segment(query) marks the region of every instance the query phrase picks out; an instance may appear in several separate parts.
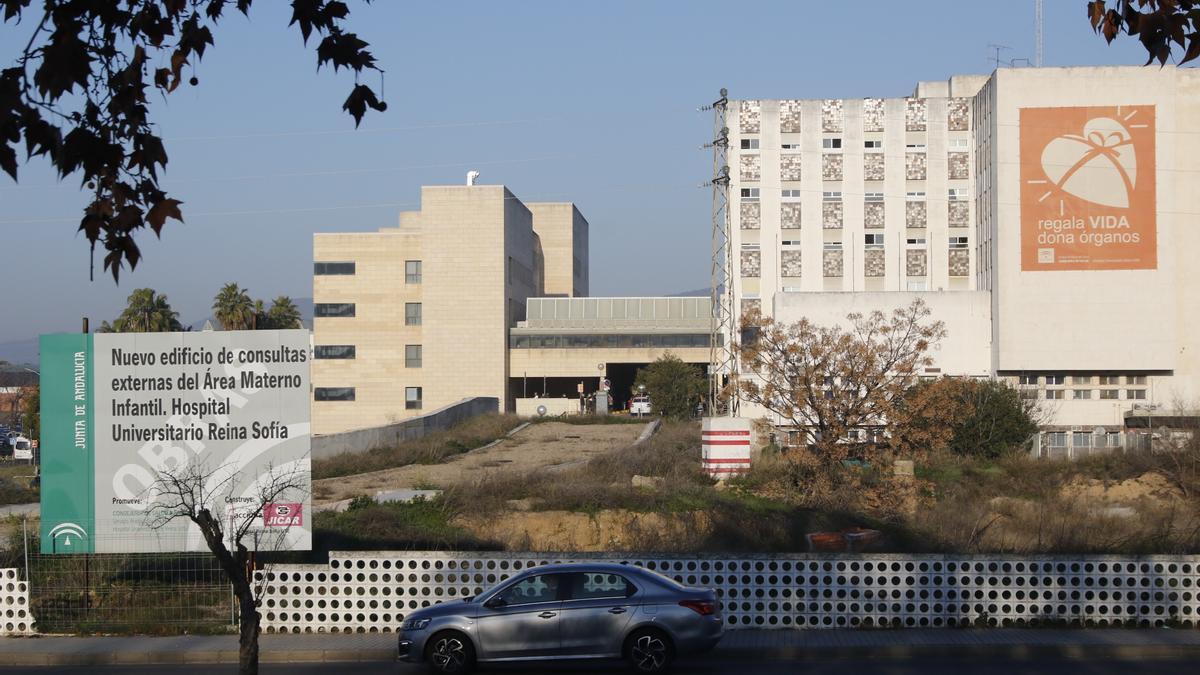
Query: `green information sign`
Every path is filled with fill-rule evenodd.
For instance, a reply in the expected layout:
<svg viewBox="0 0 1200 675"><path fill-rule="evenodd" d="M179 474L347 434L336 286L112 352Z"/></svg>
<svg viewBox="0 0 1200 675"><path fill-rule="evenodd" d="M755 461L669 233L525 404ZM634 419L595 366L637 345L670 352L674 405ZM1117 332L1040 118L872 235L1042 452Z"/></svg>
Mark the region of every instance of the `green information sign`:
<svg viewBox="0 0 1200 675"><path fill-rule="evenodd" d="M41 451L41 552L46 553L86 553L95 551L94 481L95 449L93 414L94 351L92 334L55 334L40 336L41 366L41 419L47 422L42 426Z"/></svg>

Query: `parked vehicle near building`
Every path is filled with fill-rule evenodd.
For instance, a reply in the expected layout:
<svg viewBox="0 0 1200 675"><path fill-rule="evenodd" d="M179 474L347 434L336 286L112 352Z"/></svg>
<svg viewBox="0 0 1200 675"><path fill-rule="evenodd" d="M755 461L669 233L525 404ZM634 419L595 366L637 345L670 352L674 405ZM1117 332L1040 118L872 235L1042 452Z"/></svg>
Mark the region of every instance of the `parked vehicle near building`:
<svg viewBox="0 0 1200 675"><path fill-rule="evenodd" d="M647 415L652 413L652 406L649 395L639 394L633 397L630 404L630 414L635 415Z"/></svg>
<svg viewBox="0 0 1200 675"><path fill-rule="evenodd" d="M426 663L437 673L466 673L477 663L518 661L623 658L636 673L658 673L666 671L676 656L700 654L714 647L723 636L723 624L715 590L683 586L667 577L636 567L608 563L547 565L530 568L474 598L440 604L413 612L406 618L398 637L398 653L401 660Z"/></svg>

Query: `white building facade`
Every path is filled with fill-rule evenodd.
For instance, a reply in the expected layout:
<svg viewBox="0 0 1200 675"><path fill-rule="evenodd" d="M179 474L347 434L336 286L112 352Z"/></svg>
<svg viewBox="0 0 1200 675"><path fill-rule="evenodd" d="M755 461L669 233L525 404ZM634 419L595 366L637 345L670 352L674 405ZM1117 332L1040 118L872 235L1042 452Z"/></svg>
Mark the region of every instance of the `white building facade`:
<svg viewBox="0 0 1200 675"><path fill-rule="evenodd" d="M1200 407L1200 273L1189 258L1200 249L1200 199L1194 186L1200 167L1200 74L1188 68L1001 68L990 76L960 76L946 82L920 83L911 97L898 99L740 100L729 103L731 244L734 258L730 279L738 312L754 307L781 321L838 322L850 311L889 310L921 297L950 331L927 374L1003 378L1043 401L1050 433L1123 426L1129 414L1153 409L1192 410Z"/></svg>

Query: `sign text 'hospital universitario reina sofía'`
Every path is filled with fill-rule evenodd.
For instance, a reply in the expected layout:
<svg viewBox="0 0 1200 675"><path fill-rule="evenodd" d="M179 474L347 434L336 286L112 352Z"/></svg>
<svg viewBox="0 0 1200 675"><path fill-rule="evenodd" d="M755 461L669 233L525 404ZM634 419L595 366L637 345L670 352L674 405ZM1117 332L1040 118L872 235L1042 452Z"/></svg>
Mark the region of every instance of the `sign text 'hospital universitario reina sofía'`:
<svg viewBox="0 0 1200 675"><path fill-rule="evenodd" d="M210 511L224 515L232 523L248 509L262 509L244 543L274 550L307 550L311 547L309 339L305 330L118 334L54 334L41 337L42 491L41 550L48 553L137 552L207 550L198 529L184 518L157 529L149 528L147 515L156 500L155 486L163 474L179 475L190 466L209 474ZM296 489L268 504L256 504L262 483L283 475L299 480Z"/></svg>

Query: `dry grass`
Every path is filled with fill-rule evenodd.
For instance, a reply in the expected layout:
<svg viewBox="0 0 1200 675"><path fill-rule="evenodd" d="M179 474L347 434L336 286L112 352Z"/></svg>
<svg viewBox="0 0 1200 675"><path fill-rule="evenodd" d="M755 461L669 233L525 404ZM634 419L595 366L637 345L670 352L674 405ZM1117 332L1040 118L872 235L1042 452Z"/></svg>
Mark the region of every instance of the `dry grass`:
<svg viewBox="0 0 1200 675"><path fill-rule="evenodd" d="M443 462L448 457L475 449L503 436L521 423L518 417L492 414L474 417L443 431L434 432L421 438L403 442L393 447L372 449L362 453L344 453L331 458L315 460L312 467L313 480L363 473L415 464L431 464Z"/></svg>

